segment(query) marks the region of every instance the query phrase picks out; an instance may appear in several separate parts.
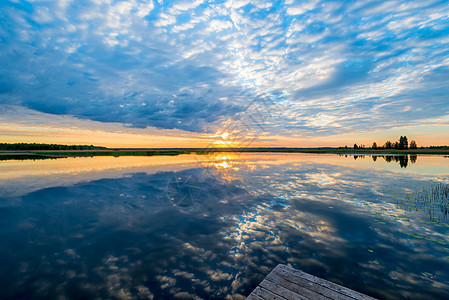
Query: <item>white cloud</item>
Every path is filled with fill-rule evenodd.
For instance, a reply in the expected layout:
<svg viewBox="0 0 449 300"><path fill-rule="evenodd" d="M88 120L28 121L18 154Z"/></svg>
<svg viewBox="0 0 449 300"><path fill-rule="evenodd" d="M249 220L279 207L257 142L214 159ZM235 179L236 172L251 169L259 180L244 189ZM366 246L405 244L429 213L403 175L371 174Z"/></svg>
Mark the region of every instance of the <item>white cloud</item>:
<svg viewBox="0 0 449 300"><path fill-rule="evenodd" d="M45 7L42 7L36 10L34 15L33 18L37 23L41 23L42 24L51 22L53 19L52 15L50 12L49 8Z"/></svg>
<svg viewBox="0 0 449 300"><path fill-rule="evenodd" d="M314 1L308 1L310 2L305 2L291 6L287 8L287 14L292 15L301 15L308 11L309 11L315 8L316 4L316 2Z"/></svg>
<svg viewBox="0 0 449 300"><path fill-rule="evenodd" d="M224 21L215 19L209 22L209 31L214 32L219 32L226 29L232 28L232 24L228 21Z"/></svg>
<svg viewBox="0 0 449 300"><path fill-rule="evenodd" d="M162 27L163 27L176 23L176 19L174 16L163 13L161 13L158 20L154 22L155 26Z"/></svg>
<svg viewBox="0 0 449 300"><path fill-rule="evenodd" d="M195 24L193 23L184 23L186 24L176 25L174 26L172 30L173 32L177 32L184 31L191 29L195 27Z"/></svg>
<svg viewBox="0 0 449 300"><path fill-rule="evenodd" d="M188 1L174 4L169 10L170 12L170 14L179 14L185 11L191 10L194 9L203 3L204 3L204 0L196 0L194 1Z"/></svg>
<svg viewBox="0 0 449 300"><path fill-rule="evenodd" d="M148 2L140 3L138 6L137 10L136 15L140 17L144 17L148 15L154 8L154 6L153 2L150 0Z"/></svg>
<svg viewBox="0 0 449 300"><path fill-rule="evenodd" d="M246 5L251 1L249 0L228 0L225 4L225 5L227 8L238 9Z"/></svg>

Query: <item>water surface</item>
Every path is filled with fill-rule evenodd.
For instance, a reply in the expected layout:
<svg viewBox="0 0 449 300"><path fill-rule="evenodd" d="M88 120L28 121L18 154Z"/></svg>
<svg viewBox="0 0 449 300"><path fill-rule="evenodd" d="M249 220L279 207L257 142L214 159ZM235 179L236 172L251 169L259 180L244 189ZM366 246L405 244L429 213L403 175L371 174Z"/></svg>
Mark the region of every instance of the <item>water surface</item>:
<svg viewBox="0 0 449 300"><path fill-rule="evenodd" d="M449 158L441 156L394 157L372 156L341 156L330 154L237 154L222 153L211 155L183 155L171 157L102 157L31 161L0 161L0 269L2 298L11 299L115 298L119 299L210 298L245 298L279 262L379 298L398 299L432 299L449 297L449 224L443 203L428 200L426 195L437 185L449 183Z"/></svg>

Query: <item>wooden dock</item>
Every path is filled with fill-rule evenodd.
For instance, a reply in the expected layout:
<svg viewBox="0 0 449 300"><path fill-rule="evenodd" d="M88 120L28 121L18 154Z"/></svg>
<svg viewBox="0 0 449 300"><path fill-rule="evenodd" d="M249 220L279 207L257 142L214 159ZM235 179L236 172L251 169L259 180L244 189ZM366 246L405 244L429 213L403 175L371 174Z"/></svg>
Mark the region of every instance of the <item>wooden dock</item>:
<svg viewBox="0 0 449 300"><path fill-rule="evenodd" d="M376 299L342 286L281 264L279 264L276 268L272 270L253 292L245 299L250 300L296 299L300 300L305 299L319 299L360 300L374 300Z"/></svg>

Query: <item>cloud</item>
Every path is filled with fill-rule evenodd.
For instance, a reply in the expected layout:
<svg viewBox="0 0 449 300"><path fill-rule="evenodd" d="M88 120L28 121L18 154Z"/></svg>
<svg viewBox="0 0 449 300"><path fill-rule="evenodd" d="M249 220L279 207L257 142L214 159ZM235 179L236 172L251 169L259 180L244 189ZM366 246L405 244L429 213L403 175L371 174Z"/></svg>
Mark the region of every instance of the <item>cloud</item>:
<svg viewBox="0 0 449 300"><path fill-rule="evenodd" d="M309 2L305 2L291 6L287 8L287 14L292 15L301 15L308 11L309 11L315 8L316 4L316 1L307 1Z"/></svg>
<svg viewBox="0 0 449 300"><path fill-rule="evenodd" d="M155 38L145 31L147 20L133 18L134 13L141 17L153 13L153 2L139 3L131 1L109 6L102 3L94 3L86 6L66 5L68 20L52 20L53 24L42 30L43 25L51 21L41 16L49 7L37 7L35 22L30 24L25 18L28 14L24 7L7 7L7 20L21 28L26 28L28 47L22 47L19 29L9 31L9 43L4 43L5 49L2 53L2 78L0 82L1 102L20 105L46 113L63 114L105 122L118 122L141 128L148 126L167 129L178 128L189 131L202 132L208 130L226 116L232 115L244 108L241 104L225 103L218 98L245 93L238 87L224 86L219 82L225 82L229 75L209 64L180 58L175 46L162 35ZM165 26L177 22L174 17L161 12L159 18L153 21L151 27L156 31L158 26Z"/></svg>
<svg viewBox="0 0 449 300"><path fill-rule="evenodd" d="M266 125L265 130L274 135L304 134L309 136L350 132L355 128L368 127L374 129L408 125L409 118L417 121L447 116L445 86L449 86L443 70L449 66L448 7L441 1L408 2L392 1L381 3L374 1L351 3L340 1L279 2L249 1L206 2L201 1L168 3L134 0L115 2L97 0L80 3L75 1L43 2L5 2L0 5L1 26L0 31L0 103L19 105L46 113L62 114L104 122L117 122L136 127L176 128L195 132L214 131L225 121L238 117L253 99L269 98L284 106L284 111ZM335 122L316 122L312 120L324 115ZM425 98L427 103L418 109L415 102Z"/></svg>

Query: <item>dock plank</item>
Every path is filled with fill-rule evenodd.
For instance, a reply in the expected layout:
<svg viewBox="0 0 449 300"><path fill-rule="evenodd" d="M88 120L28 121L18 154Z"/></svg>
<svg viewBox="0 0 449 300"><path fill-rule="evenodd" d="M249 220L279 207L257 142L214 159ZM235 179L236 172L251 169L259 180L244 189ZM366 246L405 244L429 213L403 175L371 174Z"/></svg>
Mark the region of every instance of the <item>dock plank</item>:
<svg viewBox="0 0 449 300"><path fill-rule="evenodd" d="M280 277L285 280L293 283L304 288L312 290L321 295L331 299L340 300L346 300L359 299L346 294L345 292L341 293L341 289L336 289L332 288L321 279L312 281L305 278L299 276L295 276L290 273L280 269L276 269L272 271L272 276ZM308 275L310 274L304 273Z"/></svg>
<svg viewBox="0 0 449 300"><path fill-rule="evenodd" d="M302 295L308 299L327 300L332 299L325 294L321 293L319 289L315 289L314 286L309 286L309 282L305 280L298 282L296 281L294 282L287 280L281 276L277 276L277 273L272 272L264 279L274 282L287 288L291 290L300 295Z"/></svg>
<svg viewBox="0 0 449 300"><path fill-rule="evenodd" d="M259 286L251 293L251 295L255 294L254 295L259 297L265 300L289 300L272 292L266 289Z"/></svg>
<svg viewBox="0 0 449 300"><path fill-rule="evenodd" d="M299 280L297 279L303 278L308 280L318 285L326 288L329 290L348 297L353 299L374 300L375 298L366 295L337 284L323 279L296 269L287 266L280 263L273 271L281 273L281 271L284 275L288 274L288 278L290 278L294 281Z"/></svg>
<svg viewBox="0 0 449 300"><path fill-rule="evenodd" d="M285 265L280 264L273 269L252 293L247 299L254 299L249 297L256 296L265 300L278 299L310 299L327 300L331 299L346 300L375 300L375 298L371 297L337 284L312 275L299 270L294 269Z"/></svg>
<svg viewBox="0 0 449 300"><path fill-rule="evenodd" d="M279 284L273 282L269 280L266 279L261 282L259 286L268 290L286 299L291 299L306 300L309 299Z"/></svg>
<svg viewBox="0 0 449 300"><path fill-rule="evenodd" d="M264 300L264 299L252 293L253 294L251 294L245 299L250 300Z"/></svg>

